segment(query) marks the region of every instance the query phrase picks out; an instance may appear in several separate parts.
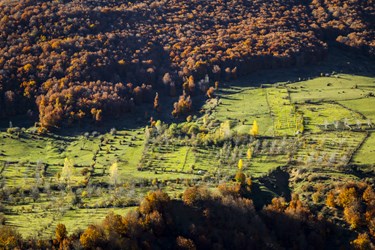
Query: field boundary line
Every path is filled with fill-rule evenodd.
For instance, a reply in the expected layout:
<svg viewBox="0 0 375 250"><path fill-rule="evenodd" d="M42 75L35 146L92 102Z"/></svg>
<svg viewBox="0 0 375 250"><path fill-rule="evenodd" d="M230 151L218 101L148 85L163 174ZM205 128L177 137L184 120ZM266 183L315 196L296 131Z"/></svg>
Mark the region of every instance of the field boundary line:
<svg viewBox="0 0 375 250"><path fill-rule="evenodd" d="M181 171L182 173L184 169L187 161L188 155L191 149L191 148L190 146L186 152L184 159L184 161L183 165L181 169Z"/></svg>
<svg viewBox="0 0 375 250"><path fill-rule="evenodd" d="M361 149L372 133L370 133L367 131L366 130L366 135L365 137L360 144L358 144L356 148L355 148L348 161L348 163L349 165L352 161L357 152Z"/></svg>
<svg viewBox="0 0 375 250"><path fill-rule="evenodd" d="M272 122L272 132L274 138L275 136L275 127L274 116L272 115L272 111L268 98L268 93L267 88L264 88L264 90L266 97L266 101L269 111L269 115L271 116Z"/></svg>
<svg viewBox="0 0 375 250"><path fill-rule="evenodd" d="M334 101L334 103L342 107L343 108L344 108L352 112L354 112L360 115L362 119L368 119L365 115L358 111L352 109L336 101Z"/></svg>

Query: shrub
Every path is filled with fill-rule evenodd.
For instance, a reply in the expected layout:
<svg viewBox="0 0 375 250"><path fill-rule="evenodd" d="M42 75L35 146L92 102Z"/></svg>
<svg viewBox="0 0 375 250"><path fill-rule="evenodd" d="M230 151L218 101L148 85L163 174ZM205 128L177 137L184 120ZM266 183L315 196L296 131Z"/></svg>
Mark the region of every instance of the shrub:
<svg viewBox="0 0 375 250"><path fill-rule="evenodd" d="M102 245L105 240L105 236L103 230L99 227L100 226L90 225L83 233L80 237L80 242L83 247L89 249L93 249L98 247Z"/></svg>
<svg viewBox="0 0 375 250"><path fill-rule="evenodd" d="M0 226L0 247L6 249L12 249L18 247L16 246L20 246L22 239L21 235L11 227L7 226Z"/></svg>

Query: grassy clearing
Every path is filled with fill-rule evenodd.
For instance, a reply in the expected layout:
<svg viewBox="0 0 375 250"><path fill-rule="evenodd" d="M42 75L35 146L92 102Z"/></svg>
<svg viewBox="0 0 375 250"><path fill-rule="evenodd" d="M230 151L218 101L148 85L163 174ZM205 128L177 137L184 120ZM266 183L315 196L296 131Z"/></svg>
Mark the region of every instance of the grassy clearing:
<svg viewBox="0 0 375 250"><path fill-rule="evenodd" d="M129 211L135 208L127 207L125 208L104 208L82 209L67 210L63 216L58 216L52 212L44 212L35 207L32 212L24 212L17 214L11 214L7 216L8 223L15 226L20 233L25 237L33 236L46 237L54 237L54 229L59 222L65 224L70 234L77 230L84 230L89 225L99 223L105 218L108 213L113 212L117 214L124 215ZM16 206L15 205L14 209L22 209ZM29 207L23 206L27 209Z"/></svg>
<svg viewBox="0 0 375 250"><path fill-rule="evenodd" d="M250 144L244 143L233 146L229 144L208 146L198 145L200 146L189 146L181 145L182 141L172 141L166 145L151 145L149 150L145 157L147 167L145 171L156 173L154 176L160 179L170 178L174 177L187 179L194 178L202 178L211 176L220 181L227 178L233 178L238 170L237 164L240 158L243 160L244 166L243 170L247 175L255 178L265 174L269 171L280 166L286 165L288 159L285 150L289 141L285 140L259 139ZM247 152L250 148L252 152L251 160L247 156Z"/></svg>
<svg viewBox="0 0 375 250"><path fill-rule="evenodd" d="M295 103L301 103L309 101L319 102L322 101L339 101L356 99L363 98L373 92L375 84L373 78L371 77L358 76L354 75L341 74L336 76L328 77L319 77L311 80L295 83L288 85L292 102Z"/></svg>
<svg viewBox="0 0 375 250"><path fill-rule="evenodd" d="M319 103L317 104L310 104L298 105L298 110L303 113L305 124L305 129L310 132L313 133L321 132L325 130L334 130L335 128L334 121L347 121L347 124L352 128L356 128L358 120L362 125L366 122L360 114L356 112L347 109L342 106L335 103ZM349 130L349 127L344 128Z"/></svg>
<svg viewBox="0 0 375 250"><path fill-rule="evenodd" d="M267 88L267 97L270 108L274 117L274 125L275 135L281 136L290 135L294 135L299 132L303 132L303 122L301 114L296 112L295 106L291 104L287 89L283 87L277 88Z"/></svg>
<svg viewBox="0 0 375 250"><path fill-rule="evenodd" d="M366 137L366 133L344 131L342 132L329 132L318 134L313 134L307 135L299 140L298 149L295 159L297 165L309 166L326 167L345 166L349 161L351 156L355 151L357 147L364 139Z"/></svg>
<svg viewBox="0 0 375 250"><path fill-rule="evenodd" d="M368 138L367 138L365 142L360 149L355 155L353 159L353 163L363 165L372 165L372 168L375 163L375 134L373 133L372 132Z"/></svg>
<svg viewBox="0 0 375 250"><path fill-rule="evenodd" d="M375 108L374 110L375 104L375 98L364 98L366 99L361 99L344 101L340 101L340 104L350 109L360 113L370 120L375 121Z"/></svg>
<svg viewBox="0 0 375 250"><path fill-rule="evenodd" d="M267 92L263 89L255 89L247 87L230 87L220 92L220 103L216 108L212 115L213 117L221 122L228 120L232 121L233 126L233 130L237 131L244 134L249 132L254 120L257 120L260 129L259 134L266 136L273 136L273 124L269 107L267 103ZM212 103L208 103L208 107L212 106Z"/></svg>

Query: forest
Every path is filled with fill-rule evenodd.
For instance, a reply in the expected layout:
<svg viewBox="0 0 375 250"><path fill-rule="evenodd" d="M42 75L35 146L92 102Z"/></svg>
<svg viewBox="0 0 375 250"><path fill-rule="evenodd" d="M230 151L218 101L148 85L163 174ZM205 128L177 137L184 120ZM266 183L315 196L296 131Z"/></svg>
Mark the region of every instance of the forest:
<svg viewBox="0 0 375 250"><path fill-rule="evenodd" d="M237 0L208 1L204 0L162 1L147 0L137 1L94 1L63 0L55 1L41 1L22 0L18 1L0 1L0 117L7 118L20 114L39 120L40 132L86 120L98 123L105 119L119 116L127 112L136 111L136 105L153 102L157 91L161 96L175 100L173 107L165 107L161 103L155 106L155 111L173 110L173 118L193 111L189 102L201 93L213 97L214 85L218 86L220 81L233 79L264 68L276 69L313 63L322 60L330 46L340 46L374 56L374 2L357 0L270 1L260 0L253 1Z"/></svg>

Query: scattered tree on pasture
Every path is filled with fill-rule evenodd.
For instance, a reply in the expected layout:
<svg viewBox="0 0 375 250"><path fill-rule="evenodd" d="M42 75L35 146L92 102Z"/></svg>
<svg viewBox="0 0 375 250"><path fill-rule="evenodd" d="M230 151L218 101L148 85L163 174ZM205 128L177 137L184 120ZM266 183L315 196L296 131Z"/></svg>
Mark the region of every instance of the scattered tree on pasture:
<svg viewBox="0 0 375 250"><path fill-rule="evenodd" d="M243 161L241 158L238 162L238 169L241 171L243 168Z"/></svg>
<svg viewBox="0 0 375 250"><path fill-rule="evenodd" d="M110 180L111 183L116 186L117 185L119 181L118 164L117 162L114 162L111 166L109 170L109 174Z"/></svg>
<svg viewBox="0 0 375 250"><path fill-rule="evenodd" d="M252 127L250 131L250 135L254 136L254 137L258 136L259 132L259 128L256 120L254 120Z"/></svg>
<svg viewBox="0 0 375 250"><path fill-rule="evenodd" d="M66 157L64 160L64 165L61 172L61 178L62 178L68 182L69 182L74 173L74 166L73 161L69 159Z"/></svg>
<svg viewBox="0 0 375 250"><path fill-rule="evenodd" d="M182 114L186 114L190 112L192 109L192 101L190 97L191 96L181 95L179 99L179 101L174 103L174 111L173 109L172 114L175 118L176 117Z"/></svg>
<svg viewBox="0 0 375 250"><path fill-rule="evenodd" d="M246 155L248 160L251 160L252 156L252 150L249 148L247 151Z"/></svg>

